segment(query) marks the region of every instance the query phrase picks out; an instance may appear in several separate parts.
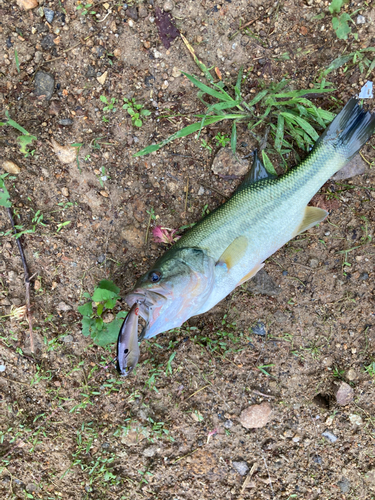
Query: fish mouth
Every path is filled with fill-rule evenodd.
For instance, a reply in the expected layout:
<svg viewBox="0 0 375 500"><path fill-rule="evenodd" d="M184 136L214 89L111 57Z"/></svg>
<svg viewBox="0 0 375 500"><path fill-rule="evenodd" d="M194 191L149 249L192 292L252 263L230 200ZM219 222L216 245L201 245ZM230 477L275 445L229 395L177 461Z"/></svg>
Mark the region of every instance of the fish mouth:
<svg viewBox="0 0 375 500"><path fill-rule="evenodd" d="M159 316L161 310L167 302L167 297L161 293L142 289L138 289L136 288L124 297L126 303L131 307L136 303L138 303L139 309L139 314L146 322L146 323L141 332L138 340L141 341L146 335Z"/></svg>

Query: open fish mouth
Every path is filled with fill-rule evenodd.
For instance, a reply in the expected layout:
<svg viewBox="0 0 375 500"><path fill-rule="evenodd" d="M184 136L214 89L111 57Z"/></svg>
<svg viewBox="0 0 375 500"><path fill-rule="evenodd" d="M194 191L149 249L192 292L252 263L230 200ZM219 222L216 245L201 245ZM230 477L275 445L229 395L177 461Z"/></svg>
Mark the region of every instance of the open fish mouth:
<svg viewBox="0 0 375 500"><path fill-rule="evenodd" d="M160 293L142 289L135 289L124 297L126 302L131 308L136 303L138 303L139 309L139 315L145 320L146 324L143 328L139 336L139 341L141 341L146 335L148 331L159 316L161 310L167 301L167 297Z"/></svg>

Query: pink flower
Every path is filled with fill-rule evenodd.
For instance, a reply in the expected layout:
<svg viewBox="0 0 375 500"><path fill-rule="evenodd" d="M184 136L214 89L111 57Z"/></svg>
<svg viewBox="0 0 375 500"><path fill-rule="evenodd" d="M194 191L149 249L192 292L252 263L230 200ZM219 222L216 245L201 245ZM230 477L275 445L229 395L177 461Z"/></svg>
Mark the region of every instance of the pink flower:
<svg viewBox="0 0 375 500"><path fill-rule="evenodd" d="M157 226L152 229L153 238L154 237L154 242L160 243L171 244L176 241L181 237L179 236L174 236L174 235L177 231L178 230L163 227L161 226Z"/></svg>

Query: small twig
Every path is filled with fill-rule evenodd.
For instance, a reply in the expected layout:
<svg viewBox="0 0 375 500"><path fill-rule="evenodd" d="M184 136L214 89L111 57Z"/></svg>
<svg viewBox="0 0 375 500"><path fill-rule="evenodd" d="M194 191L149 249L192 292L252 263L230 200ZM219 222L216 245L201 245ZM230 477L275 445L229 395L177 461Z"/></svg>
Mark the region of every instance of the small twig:
<svg viewBox="0 0 375 500"><path fill-rule="evenodd" d="M32 321L30 301L30 279L27 265L23 250L21 243L20 238L17 238L16 240L19 251L21 258L24 270L25 293L26 297L26 314L29 325L30 343L30 348L32 353L34 353L34 340L32 328ZM14 234L17 234L17 230L14 223L13 216L11 208L7 208L8 214L10 219Z"/></svg>
<svg viewBox="0 0 375 500"><path fill-rule="evenodd" d="M275 397L271 395L265 394L259 391L255 390L252 391L252 392L257 395L273 399L275 399Z"/></svg>
<svg viewBox="0 0 375 500"><path fill-rule="evenodd" d="M229 199L229 196L227 196L219 190L216 188L207 184L201 180L198 182L208 189L214 191L225 199Z"/></svg>
<svg viewBox="0 0 375 500"><path fill-rule="evenodd" d="M186 214L187 210L187 203L188 199L189 185L189 177L187 177L186 193L185 200L185 206L184 211Z"/></svg>
<svg viewBox="0 0 375 500"><path fill-rule="evenodd" d="M201 391L210 386L208 385L210 384L208 384L196 391L187 398L187 400L189 399Z"/></svg>
<svg viewBox="0 0 375 500"><path fill-rule="evenodd" d="M191 452L186 455L183 456L179 458L170 464L172 465L185 458L195 453L198 449L197 447L196 449L195 449Z"/></svg>

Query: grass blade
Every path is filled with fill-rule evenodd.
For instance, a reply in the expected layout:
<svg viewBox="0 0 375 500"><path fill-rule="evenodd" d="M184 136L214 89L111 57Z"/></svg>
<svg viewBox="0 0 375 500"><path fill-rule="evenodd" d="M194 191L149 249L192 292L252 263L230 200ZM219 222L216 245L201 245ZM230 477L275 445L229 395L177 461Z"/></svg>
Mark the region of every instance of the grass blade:
<svg viewBox="0 0 375 500"><path fill-rule="evenodd" d="M236 121L234 121L232 126L231 143L231 147L233 154L236 154L237 136Z"/></svg>
<svg viewBox="0 0 375 500"><path fill-rule="evenodd" d="M300 117L291 113L283 112L279 113L286 118L287 118L298 125L315 141L319 138L319 136L315 130L307 121Z"/></svg>
<svg viewBox="0 0 375 500"><path fill-rule="evenodd" d="M19 62L18 53L16 49L15 49L14 53L15 57L15 61L18 74L19 72L20 74L20 66Z"/></svg>
<svg viewBox="0 0 375 500"><path fill-rule="evenodd" d="M189 80L201 90L205 93L206 93L222 101L233 101L233 99L227 94L224 91L220 92L217 91L199 81L198 79L188 73L182 72L182 74L186 76Z"/></svg>
<svg viewBox="0 0 375 500"><path fill-rule="evenodd" d="M276 133L275 141L274 142L274 146L277 151L280 152L282 146L284 133L284 117L280 114L278 117Z"/></svg>
<svg viewBox="0 0 375 500"><path fill-rule="evenodd" d="M194 50L193 48L181 32L180 35L185 45L191 54L194 60L194 61L198 67L204 74L207 81L211 83L212 84L214 84L214 80L208 69L204 64L204 63L200 61L196 55Z"/></svg>
<svg viewBox="0 0 375 500"><path fill-rule="evenodd" d="M240 100L241 98L241 87L243 71L243 67L242 65L239 71L235 87L235 94L237 99Z"/></svg>
<svg viewBox="0 0 375 500"><path fill-rule="evenodd" d="M334 90L332 89L328 89L316 88L314 89L306 89L298 91L292 91L283 93L275 94L274 95L275 98L284 98L293 97L291 98L301 97L308 94L312 94L323 93L331 92Z"/></svg>
<svg viewBox="0 0 375 500"><path fill-rule="evenodd" d="M264 90L262 91L256 95L254 99L253 99L249 102L247 104L248 107L252 106L259 102L262 98L263 99L268 92L268 90Z"/></svg>
<svg viewBox="0 0 375 500"><path fill-rule="evenodd" d="M262 150L262 157L264 166L269 174L273 176L277 177L277 173L273 166L273 165L267 154L266 154L264 150Z"/></svg>

